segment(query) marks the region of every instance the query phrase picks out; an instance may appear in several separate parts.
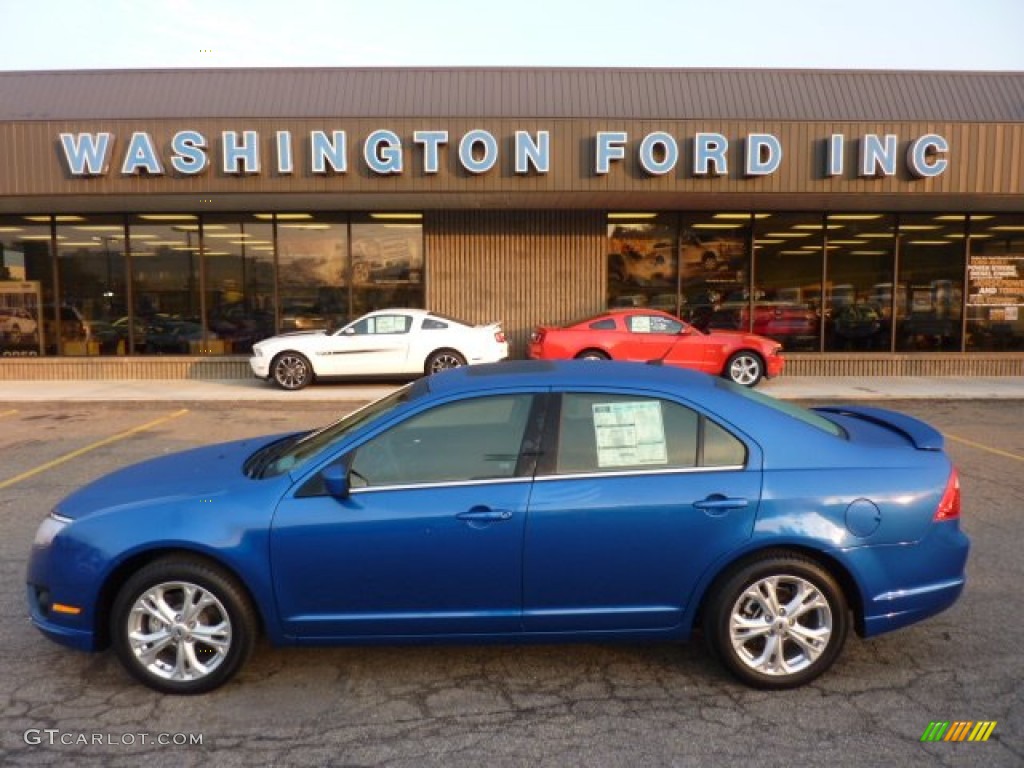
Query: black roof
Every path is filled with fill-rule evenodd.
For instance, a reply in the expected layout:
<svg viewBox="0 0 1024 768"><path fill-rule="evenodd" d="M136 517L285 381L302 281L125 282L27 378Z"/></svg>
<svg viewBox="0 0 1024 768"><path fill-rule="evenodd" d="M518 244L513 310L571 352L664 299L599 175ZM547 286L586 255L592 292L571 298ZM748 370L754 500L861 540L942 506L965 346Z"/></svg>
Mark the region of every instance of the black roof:
<svg viewBox="0 0 1024 768"><path fill-rule="evenodd" d="M988 123L1024 121L1024 72L983 72L719 69L489 68L362 68L119 70L0 72L0 121L217 118L565 118L832 121L931 121Z"/></svg>

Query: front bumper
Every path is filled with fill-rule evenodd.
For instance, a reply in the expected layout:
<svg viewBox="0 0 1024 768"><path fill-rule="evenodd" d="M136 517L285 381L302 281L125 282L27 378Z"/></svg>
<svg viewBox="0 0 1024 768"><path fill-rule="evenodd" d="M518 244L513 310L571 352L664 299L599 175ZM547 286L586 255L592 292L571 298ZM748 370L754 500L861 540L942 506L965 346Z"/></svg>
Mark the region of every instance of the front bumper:
<svg viewBox="0 0 1024 768"><path fill-rule="evenodd" d="M253 356L249 358L250 366L255 376L262 379L267 379L270 375L270 358L262 356Z"/></svg>
<svg viewBox="0 0 1024 768"><path fill-rule="evenodd" d="M26 596L30 619L34 626L48 638L56 643L82 651L97 651L96 634L89 628L78 626L73 626L63 623L55 616L50 616L50 602L48 590L28 582Z"/></svg>

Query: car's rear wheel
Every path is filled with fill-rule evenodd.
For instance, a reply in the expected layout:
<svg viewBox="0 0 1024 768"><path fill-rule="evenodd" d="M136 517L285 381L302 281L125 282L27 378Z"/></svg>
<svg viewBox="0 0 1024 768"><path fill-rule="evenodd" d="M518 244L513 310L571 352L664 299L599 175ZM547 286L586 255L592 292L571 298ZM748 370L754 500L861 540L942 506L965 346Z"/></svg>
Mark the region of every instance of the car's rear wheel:
<svg viewBox="0 0 1024 768"><path fill-rule="evenodd" d="M762 359L757 353L747 350L743 350L733 354L727 361L723 374L727 378L738 384L749 387L753 387L760 381L764 374L764 364Z"/></svg>
<svg viewBox="0 0 1024 768"><path fill-rule="evenodd" d="M582 351L576 355L575 359L595 361L605 361L610 359L609 355L601 350L593 349L588 349Z"/></svg>
<svg viewBox="0 0 1024 768"><path fill-rule="evenodd" d="M313 378L313 372L308 359L302 354L290 351L281 353L274 358L271 367L271 375L275 383L283 389L292 391L300 389L310 384Z"/></svg>
<svg viewBox="0 0 1024 768"><path fill-rule="evenodd" d="M111 634L114 651L129 673L149 687L165 693L194 694L207 692L223 684L237 672L251 654L258 630L256 614L245 592L230 575L200 559L183 556L162 558L146 565L129 578L118 593L111 612Z"/></svg>
<svg viewBox="0 0 1024 768"><path fill-rule="evenodd" d="M831 574L814 561L797 555L777 552L767 554L732 573L714 586L706 604L704 630L707 644L734 676L753 687L768 689L793 688L810 682L828 669L841 652L849 627L848 607L843 591Z"/></svg>
<svg viewBox="0 0 1024 768"><path fill-rule="evenodd" d="M460 367L466 365L466 360L461 354L454 350L446 349L433 352L428 358L425 365L425 374L429 375L437 373L441 371Z"/></svg>

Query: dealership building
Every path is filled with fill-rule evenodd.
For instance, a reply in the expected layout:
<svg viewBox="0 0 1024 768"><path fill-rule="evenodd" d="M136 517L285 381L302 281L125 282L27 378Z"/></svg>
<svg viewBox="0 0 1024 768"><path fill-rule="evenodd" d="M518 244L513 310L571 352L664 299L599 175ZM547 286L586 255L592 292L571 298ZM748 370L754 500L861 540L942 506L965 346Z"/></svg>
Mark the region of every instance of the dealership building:
<svg viewBox="0 0 1024 768"><path fill-rule="evenodd" d="M519 357L533 326L564 323L613 306L665 309L702 328L742 328L778 339L787 351L789 374L923 375L1018 375L1024 372L1024 73L839 71L489 68L0 71L0 378L245 377L251 344L276 332L339 325L371 309L413 305L479 324L501 319Z"/></svg>

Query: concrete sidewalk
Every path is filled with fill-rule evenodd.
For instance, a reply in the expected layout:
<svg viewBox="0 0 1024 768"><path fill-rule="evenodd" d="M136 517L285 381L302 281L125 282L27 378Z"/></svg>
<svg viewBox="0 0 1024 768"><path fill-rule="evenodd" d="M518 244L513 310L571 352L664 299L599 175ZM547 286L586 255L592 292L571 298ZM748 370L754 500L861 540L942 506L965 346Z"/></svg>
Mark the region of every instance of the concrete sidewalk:
<svg viewBox="0 0 1024 768"><path fill-rule="evenodd" d="M361 402L375 399L395 389L399 385L386 383L328 384L312 386L298 392L286 392L260 380L85 380L63 381L0 381L0 403L55 402L127 402L164 401L175 402L232 401L285 403L314 402ZM758 391L781 399L796 400L900 400L905 399L1024 400L1024 379L1016 377L789 377L785 376L760 384Z"/></svg>

